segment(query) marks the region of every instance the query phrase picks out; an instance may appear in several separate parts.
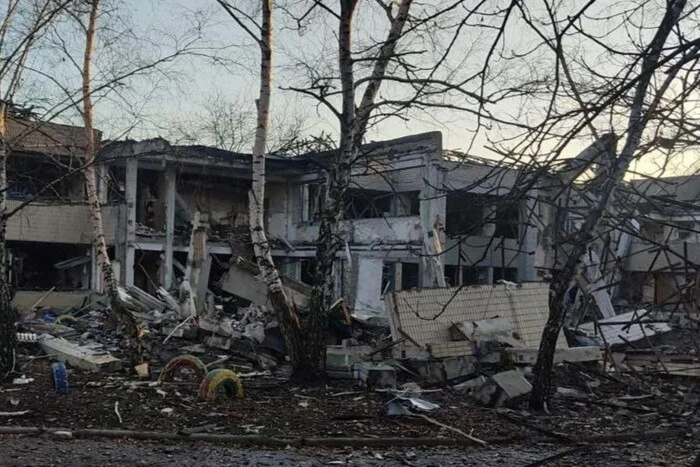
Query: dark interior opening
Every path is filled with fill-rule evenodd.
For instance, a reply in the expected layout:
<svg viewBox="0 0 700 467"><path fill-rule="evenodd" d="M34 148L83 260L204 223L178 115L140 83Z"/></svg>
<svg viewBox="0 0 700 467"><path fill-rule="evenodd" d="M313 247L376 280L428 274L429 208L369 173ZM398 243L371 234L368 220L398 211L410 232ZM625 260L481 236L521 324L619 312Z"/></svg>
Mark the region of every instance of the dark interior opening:
<svg viewBox="0 0 700 467"><path fill-rule="evenodd" d="M91 266L90 249L85 245L47 243L37 242L8 242L8 246L12 255L12 279L15 286L20 289L49 289L55 286L57 290L76 290L89 288Z"/></svg>

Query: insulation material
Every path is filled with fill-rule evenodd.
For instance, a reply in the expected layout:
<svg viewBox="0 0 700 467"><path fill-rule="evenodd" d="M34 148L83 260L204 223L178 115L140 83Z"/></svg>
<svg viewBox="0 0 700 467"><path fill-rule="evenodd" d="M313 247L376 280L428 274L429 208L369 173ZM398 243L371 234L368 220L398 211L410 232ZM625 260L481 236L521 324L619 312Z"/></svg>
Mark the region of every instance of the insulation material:
<svg viewBox="0 0 700 467"><path fill-rule="evenodd" d="M593 322L586 323L579 325L578 330L581 331L589 337L598 338L609 345L624 344L628 342L635 342L659 334L669 332L673 329L666 323L652 322L648 315L645 309L625 313L604 319L598 320L598 326Z"/></svg>
<svg viewBox="0 0 700 467"><path fill-rule="evenodd" d="M549 312L549 285L545 283L525 283L513 288L507 288L503 285L497 285L415 290L396 292L388 295L392 335L394 340L405 339L407 343L423 347L430 347L434 356L441 357L456 356L470 354L471 344L465 341L452 342L449 329L454 323L499 317L508 319L523 342L524 348L538 349L541 337ZM568 348L562 333L557 340L557 348Z"/></svg>

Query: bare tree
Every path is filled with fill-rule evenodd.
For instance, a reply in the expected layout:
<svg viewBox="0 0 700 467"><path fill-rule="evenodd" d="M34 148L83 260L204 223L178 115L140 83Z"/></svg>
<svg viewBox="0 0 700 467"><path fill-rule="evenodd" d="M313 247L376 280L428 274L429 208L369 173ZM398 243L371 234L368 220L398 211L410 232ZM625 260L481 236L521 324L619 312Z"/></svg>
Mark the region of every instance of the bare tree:
<svg viewBox="0 0 700 467"><path fill-rule="evenodd" d="M597 200L593 204L583 225L570 239L571 250L563 267L555 277L551 286L550 299L550 315L543 333L534 373L535 380L529 406L536 410L544 410L549 396L553 360L557 337L564 323L565 312L564 305L565 296L576 274L580 258L586 251L617 187L625 175L642 141L642 135L650 118L655 112L665 90L663 87L653 96L651 104L645 104L650 92L650 85L655 73L666 60L662 55L667 44L667 40L683 13L685 0L666 2L666 10L653 38L641 54L638 73L627 83L633 89L625 141L619 155L611 155L612 164L602 181ZM672 78L678 71L678 67L672 67L667 79Z"/></svg>
<svg viewBox="0 0 700 467"><path fill-rule="evenodd" d="M272 90L273 56L273 0L261 0L261 20L259 25L252 19L252 15L245 12L238 6L223 0L216 0L236 23L240 27L254 39L259 46L261 55L260 68L260 84L259 97L256 102L257 110L257 121L252 156L252 185L249 194L249 220L251 236L256 262L261 272L263 282L267 285L270 301L288 346L290 358L294 366L298 366L303 357L297 350L300 344L297 340L300 323L295 305L286 294L277 269L274 264L264 225L264 203L266 179L265 158L270 119L270 107Z"/></svg>
<svg viewBox="0 0 700 467"><path fill-rule="evenodd" d="M201 110L192 117L176 120L173 124L173 128L169 131L171 140L181 144L203 144L234 152L246 152L254 143L257 126L257 118L252 103L248 106L243 97L229 98L219 91L206 98L201 106ZM291 109L287 106L287 112L276 112L270 116L270 123L266 140L266 152L274 153L296 141L303 139L306 119L303 114L296 109Z"/></svg>
<svg viewBox="0 0 700 467"><path fill-rule="evenodd" d="M14 367L15 327L15 317L10 305L9 272L6 244L7 221L10 215L7 208L7 160L9 152L9 143L7 135L7 127L8 115L15 96L23 81L26 69L26 63L38 40L45 32L48 25L70 5L70 0L57 1L49 0L31 3L20 0L9 0L0 28L0 55L2 59L0 66L0 82L1 86L0 107L0 374L7 375Z"/></svg>
<svg viewBox="0 0 700 467"><path fill-rule="evenodd" d="M85 50L82 71L82 88L83 118L86 142L85 166L84 170L85 184L90 212L93 231L93 240L97 256L97 263L100 269L105 289L109 300L110 306L120 325L122 334L137 348L139 355L137 359L141 358L141 348L139 330L135 319L123 304L119 293L118 286L107 250L102 217L102 210L97 187L97 177L95 163L97 152L97 144L95 140L95 132L93 128L93 107L91 91L91 84L92 74L91 70L100 0L92 0L87 25L85 29Z"/></svg>

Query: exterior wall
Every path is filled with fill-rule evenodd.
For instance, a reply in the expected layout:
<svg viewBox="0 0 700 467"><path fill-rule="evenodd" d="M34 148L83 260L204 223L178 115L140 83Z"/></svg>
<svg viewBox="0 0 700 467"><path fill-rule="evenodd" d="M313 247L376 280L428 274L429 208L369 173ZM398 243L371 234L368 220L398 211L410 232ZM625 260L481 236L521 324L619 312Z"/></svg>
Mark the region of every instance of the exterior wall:
<svg viewBox="0 0 700 467"><path fill-rule="evenodd" d="M282 236L287 238L289 234L288 229L288 221L292 215L289 197L289 184L285 183L271 183L266 185L267 212L265 214L268 233L273 236Z"/></svg>
<svg viewBox="0 0 700 467"><path fill-rule="evenodd" d="M244 189L242 194L233 190L227 190L223 188L225 180L223 178L220 182L216 183L210 188L201 188L189 185L182 186L178 183L177 192L186 202L192 210L199 209L203 211L208 212L214 221L235 216L235 225L247 225L248 221L248 209L247 196ZM221 184L221 188L216 187Z"/></svg>
<svg viewBox="0 0 700 467"><path fill-rule="evenodd" d="M419 242L422 238L422 227L418 216L406 216L404 217L392 217L372 219L358 219L341 222L341 230L347 233L349 243L356 245L368 245L381 242L388 243L412 243ZM293 229L288 240L301 243L312 242L317 238L319 226L304 224Z"/></svg>
<svg viewBox="0 0 700 467"><path fill-rule="evenodd" d="M383 310L382 293L382 275L384 263L382 259L362 257L359 257L357 264L357 278L354 308L356 312L375 312Z"/></svg>
<svg viewBox="0 0 700 467"><path fill-rule="evenodd" d="M632 271L643 272L653 270L661 270L673 265L681 267L684 261L685 248L684 244L687 244L687 258L691 263L700 264L700 242L690 242L676 241L670 242L666 245L665 252L662 250L660 254L657 254L658 249L650 243L635 239L631 242L630 252L625 262L624 267L626 271Z"/></svg>
<svg viewBox="0 0 700 467"><path fill-rule="evenodd" d="M35 202L26 206L8 220L7 240L71 244L92 244L92 227L89 214L89 207L85 204L59 204L55 203L45 204ZM120 207L115 205L103 207L103 217L107 242L111 244L115 243L119 211ZM8 209L12 210L21 203L17 201L8 200Z"/></svg>

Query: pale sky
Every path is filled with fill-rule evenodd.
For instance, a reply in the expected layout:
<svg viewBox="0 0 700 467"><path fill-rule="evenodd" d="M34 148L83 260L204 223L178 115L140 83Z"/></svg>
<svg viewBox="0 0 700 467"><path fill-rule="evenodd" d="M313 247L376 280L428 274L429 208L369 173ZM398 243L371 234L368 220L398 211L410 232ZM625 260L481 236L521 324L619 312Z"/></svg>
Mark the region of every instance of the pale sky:
<svg viewBox="0 0 700 467"><path fill-rule="evenodd" d="M215 95L238 106L244 111L252 114L258 86L257 71L259 52L248 37L213 0L111 0L120 5L120 16L113 25L103 20L103 39L115 31L119 31L119 46L98 57L97 69L104 72L132 60L138 64L170 52L174 38L189 40L194 36L192 30L196 17L204 26L196 46L199 56L180 58L162 67L159 72L130 81L128 86L119 87L97 103L97 123L107 137L128 137L136 139L157 136L172 139L175 126L197 121ZM337 133L338 123L329 112L310 99L279 87L305 85L303 77L309 70L322 76L333 72L337 58L337 43L333 40L337 23L326 15L319 14L303 32L292 30L284 15L277 10L276 62L272 113L273 125L294 116L303 118L306 134ZM395 118L385 121L368 131L367 140L387 139L428 131L442 131L444 148L466 150L473 136L475 117L462 111L432 110L428 112L411 112L402 119ZM484 56L490 44L489 32L475 28L457 43L448 61L455 73L472 70ZM356 17L356 48L364 46L369 37L380 38L385 36L385 21L372 1L364 0ZM523 122L536 118L541 102L530 100L518 105L516 99L495 108L497 112ZM520 79L529 73L547 79L547 71L523 61L519 66L503 66L493 85ZM504 53L527 46L535 37L525 24L516 21L506 33ZM484 147L488 137L492 140L512 134L513 129L501 130L492 124L488 132L480 131L470 153L489 157ZM63 60L54 62L42 55L57 79L70 80L78 87L79 75ZM429 56L443 46L438 39L421 37L414 40L415 47L425 49ZM593 141L584 139L571 143L563 153L571 157ZM401 95L399 88L383 83L381 98ZM673 161L680 167L692 166L697 160L697 153ZM581 52L601 61L602 67L608 66L600 50L586 49ZM611 30L612 38L619 36L621 45L628 40L629 31ZM71 51L80 58L82 44L78 40ZM612 9L615 2L602 2L601 13ZM654 165L645 161L638 170L651 171ZM44 84L39 82L34 88L27 86L27 94L31 95ZM467 106L458 96L450 96L451 102ZM308 63L308 69L300 70L299 61ZM217 63L209 56L214 50L217 56Z"/></svg>

